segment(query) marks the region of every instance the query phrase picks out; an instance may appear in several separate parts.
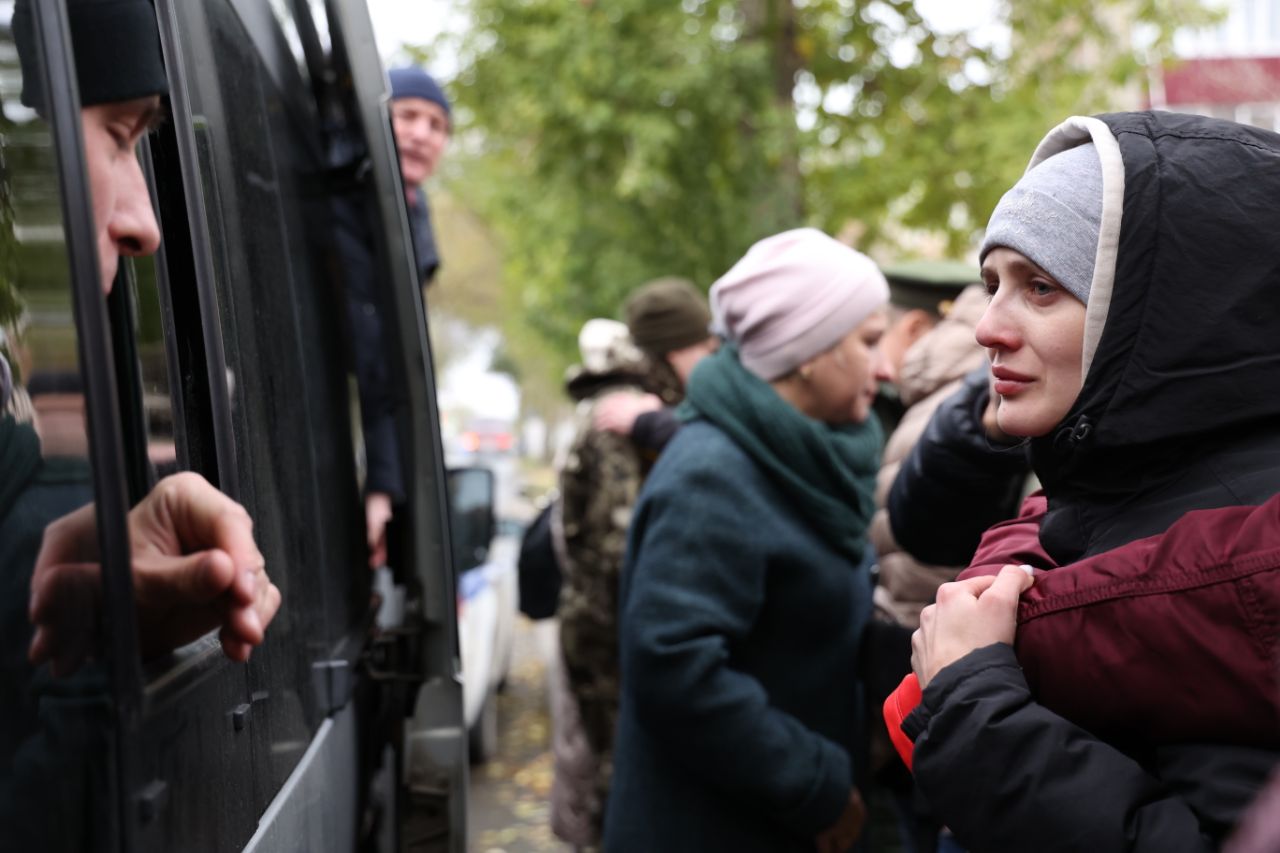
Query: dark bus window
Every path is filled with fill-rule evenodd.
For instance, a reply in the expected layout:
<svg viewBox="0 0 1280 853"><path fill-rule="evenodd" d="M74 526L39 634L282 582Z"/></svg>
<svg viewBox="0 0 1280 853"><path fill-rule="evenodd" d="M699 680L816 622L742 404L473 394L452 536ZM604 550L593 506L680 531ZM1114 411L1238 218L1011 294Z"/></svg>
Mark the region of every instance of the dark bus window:
<svg viewBox="0 0 1280 853"><path fill-rule="evenodd" d="M308 64L325 58L304 54L304 40L315 31L304 4L212 2L161 4L161 16L173 16L172 47L181 59L190 115L174 114L176 130L192 133L195 161L182 164L202 196L208 225L212 290L223 351L231 454L219 460L219 482L253 515L257 542L286 603L247 669L252 721L244 731L257 769L243 785L251 800L243 808L260 815L300 760L316 730L346 697L324 675L332 668L356 668L370 619L370 586L353 430L353 397L338 260L335 256L326 142ZM237 736L213 729L178 746L187 758L164 759L161 776L180 776L183 767L223 753ZM191 700L171 689L148 725L158 730L176 724ZM192 789L172 815L173 831L201 808ZM158 691L172 676L158 672L152 681ZM190 833L168 839L195 844Z"/></svg>
<svg viewBox="0 0 1280 853"><path fill-rule="evenodd" d="M93 484L86 416L86 388L79 359L57 153L50 124L22 101L24 83L19 57L40 68L39 48L29 19L15 30L12 3L0 3L0 840L6 850L92 850L116 826L115 699L103 635L102 572L95 560L98 539L91 512ZM42 545L44 549L35 604L40 628L39 649L57 648L56 664L28 659L37 632L29 617L34 578Z"/></svg>
<svg viewBox="0 0 1280 853"><path fill-rule="evenodd" d="M134 289L129 300L133 313L132 323L141 389L143 424L146 430L146 451L148 460L159 477L190 468L185 460L179 459L178 444L179 424L171 391L171 378L173 368L168 359L160 298L158 290L156 260L154 256L132 259Z"/></svg>

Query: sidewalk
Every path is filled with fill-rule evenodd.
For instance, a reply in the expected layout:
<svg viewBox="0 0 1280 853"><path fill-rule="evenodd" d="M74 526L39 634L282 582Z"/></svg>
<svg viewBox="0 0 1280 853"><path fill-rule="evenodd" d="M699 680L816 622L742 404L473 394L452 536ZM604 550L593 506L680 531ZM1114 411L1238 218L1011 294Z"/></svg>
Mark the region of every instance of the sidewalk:
<svg viewBox="0 0 1280 853"><path fill-rule="evenodd" d="M497 755L489 764L472 766L468 803L468 848L475 853L536 853L540 851L565 851L571 849L553 837L549 824L549 800L553 775L545 668L555 646L558 627L553 619L534 623L521 616L517 626L513 662L505 691L499 695L499 738Z"/></svg>

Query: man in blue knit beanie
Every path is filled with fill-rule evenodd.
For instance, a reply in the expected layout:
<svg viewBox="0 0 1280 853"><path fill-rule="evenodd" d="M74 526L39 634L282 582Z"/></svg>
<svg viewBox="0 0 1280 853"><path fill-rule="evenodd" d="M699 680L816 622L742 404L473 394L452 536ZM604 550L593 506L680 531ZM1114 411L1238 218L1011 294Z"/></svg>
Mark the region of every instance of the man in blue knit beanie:
<svg viewBox="0 0 1280 853"><path fill-rule="evenodd" d="M422 183L434 174L447 146L451 131L451 110L449 102L440 85L421 68L414 66L392 68L388 74L391 85L391 114L407 202L420 282L425 285L432 281L440 263Z"/></svg>
<svg viewBox="0 0 1280 853"><path fill-rule="evenodd" d="M430 75L416 65L392 68L387 72L391 88L390 112L398 152L419 285L426 286L432 282L440 264L423 183L435 173L451 133L451 106L441 87ZM371 568L386 564L386 528L404 497L393 412L394 404L382 370L377 366L381 358L382 321L369 293L354 296L351 309L353 341L357 357L368 466L366 519Z"/></svg>

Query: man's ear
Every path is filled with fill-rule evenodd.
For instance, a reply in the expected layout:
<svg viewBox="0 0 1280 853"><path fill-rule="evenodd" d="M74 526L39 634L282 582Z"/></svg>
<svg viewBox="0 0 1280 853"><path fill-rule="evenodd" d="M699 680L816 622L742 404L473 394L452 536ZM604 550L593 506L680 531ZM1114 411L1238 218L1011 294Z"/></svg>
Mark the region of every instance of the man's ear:
<svg viewBox="0 0 1280 853"><path fill-rule="evenodd" d="M907 311L900 321L903 330L904 352L935 327L937 321L936 317L929 311L917 308Z"/></svg>

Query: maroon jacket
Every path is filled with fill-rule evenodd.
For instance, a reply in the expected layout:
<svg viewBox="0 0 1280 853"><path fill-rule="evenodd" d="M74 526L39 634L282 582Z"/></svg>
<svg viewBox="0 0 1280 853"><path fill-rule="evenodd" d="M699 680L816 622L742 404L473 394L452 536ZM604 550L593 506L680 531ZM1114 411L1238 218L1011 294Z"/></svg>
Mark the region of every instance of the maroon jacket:
<svg viewBox="0 0 1280 853"><path fill-rule="evenodd" d="M1028 498L1018 518L993 527L983 538L972 564L960 577L997 573L1003 565L1026 563L1045 570L1020 602L1015 649L1029 687L1041 704L1106 740L1149 744L1206 741L1280 748L1280 707L1277 703L1277 627L1280 623L1280 494L1259 506L1237 506L1189 512L1167 530L1058 569L1039 546L1038 528L1047 503L1039 493Z"/></svg>

